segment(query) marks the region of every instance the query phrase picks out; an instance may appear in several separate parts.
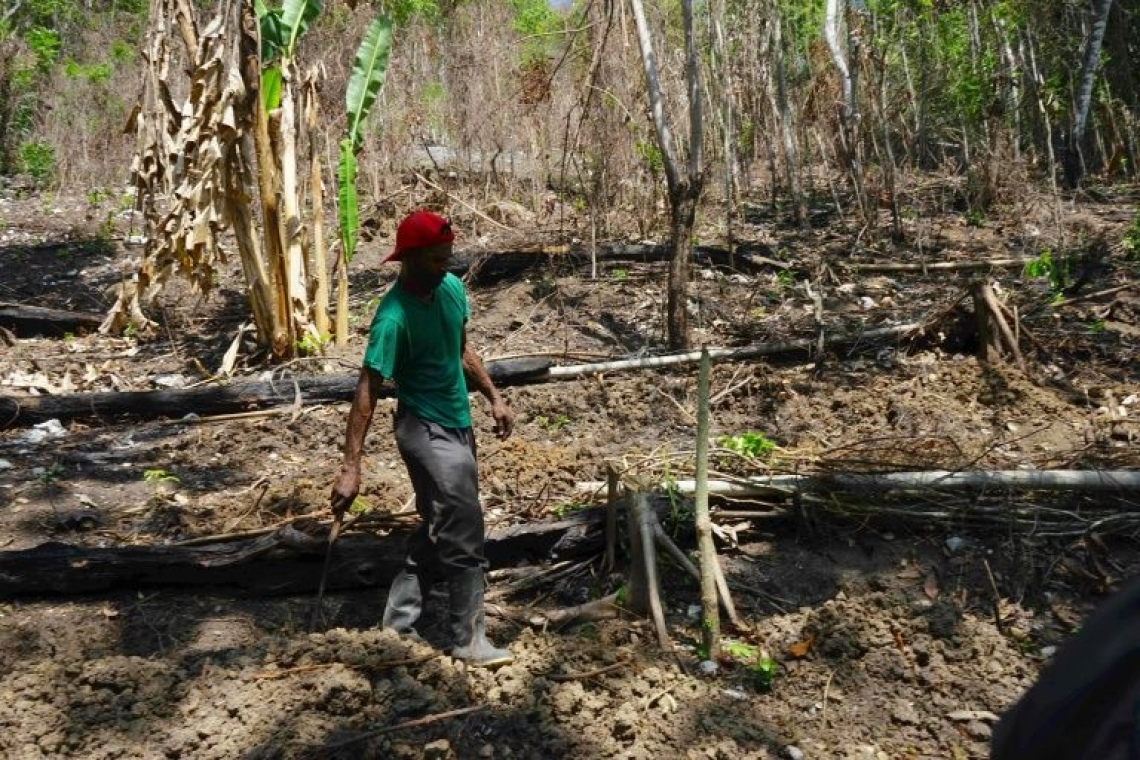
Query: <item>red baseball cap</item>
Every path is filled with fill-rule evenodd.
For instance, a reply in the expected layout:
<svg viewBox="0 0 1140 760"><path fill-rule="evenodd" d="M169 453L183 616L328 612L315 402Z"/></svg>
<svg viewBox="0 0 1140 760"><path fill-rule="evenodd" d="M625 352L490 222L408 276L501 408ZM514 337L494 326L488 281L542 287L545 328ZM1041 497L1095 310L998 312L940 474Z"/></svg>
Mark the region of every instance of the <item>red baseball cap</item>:
<svg viewBox="0 0 1140 760"><path fill-rule="evenodd" d="M433 245L453 242L455 236L447 219L430 211L421 209L410 214L399 223L396 236L396 245L393 251L384 258L382 263L402 260L404 254L410 250Z"/></svg>

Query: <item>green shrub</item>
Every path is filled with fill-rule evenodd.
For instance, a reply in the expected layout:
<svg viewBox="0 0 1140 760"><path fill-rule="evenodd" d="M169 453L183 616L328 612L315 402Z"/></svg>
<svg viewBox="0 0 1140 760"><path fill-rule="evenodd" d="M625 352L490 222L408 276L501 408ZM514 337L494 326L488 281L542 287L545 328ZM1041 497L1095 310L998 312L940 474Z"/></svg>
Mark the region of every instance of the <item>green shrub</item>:
<svg viewBox="0 0 1140 760"><path fill-rule="evenodd" d="M60 36L56 31L41 27L36 27L29 30L25 35L25 41L32 50L37 62L37 65L43 69L47 69L57 60L61 47L61 41Z"/></svg>
<svg viewBox="0 0 1140 760"><path fill-rule="evenodd" d="M762 433L750 431L732 436L725 436L719 439L719 445L724 448L746 457L761 460L765 459L777 448L776 444Z"/></svg>
<svg viewBox="0 0 1140 760"><path fill-rule="evenodd" d="M1132 261L1140 261L1140 212L1134 218L1131 224L1125 231L1122 237L1121 243L1124 250L1126 259Z"/></svg>
<svg viewBox="0 0 1140 760"><path fill-rule="evenodd" d="M19 171L33 178L38 183L43 184L53 177L56 169L55 151L49 144L39 141L29 141L20 145L17 159Z"/></svg>

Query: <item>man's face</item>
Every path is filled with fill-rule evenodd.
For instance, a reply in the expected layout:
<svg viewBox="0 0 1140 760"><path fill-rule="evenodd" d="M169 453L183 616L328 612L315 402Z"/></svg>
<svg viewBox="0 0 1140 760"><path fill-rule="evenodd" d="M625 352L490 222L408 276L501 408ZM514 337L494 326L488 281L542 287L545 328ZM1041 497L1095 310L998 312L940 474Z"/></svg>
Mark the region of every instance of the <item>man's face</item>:
<svg viewBox="0 0 1140 760"><path fill-rule="evenodd" d="M442 243L421 248L405 258L412 277L420 284L426 287L435 288L441 283L448 270L452 257L453 243Z"/></svg>

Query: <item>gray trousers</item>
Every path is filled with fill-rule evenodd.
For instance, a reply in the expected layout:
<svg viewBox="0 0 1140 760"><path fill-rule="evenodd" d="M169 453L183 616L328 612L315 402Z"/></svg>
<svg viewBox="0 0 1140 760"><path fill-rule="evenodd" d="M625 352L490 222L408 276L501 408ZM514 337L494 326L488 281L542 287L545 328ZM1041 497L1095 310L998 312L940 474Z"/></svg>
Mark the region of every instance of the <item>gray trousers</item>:
<svg viewBox="0 0 1140 760"><path fill-rule="evenodd" d="M396 443L409 473L415 493L415 504L422 521L409 539L405 567L410 572L429 580L442 580L466 569L487 567L484 552L484 522L478 495L478 477L475 440L471 428L450 428L422 419L401 405L397 409L394 422Z"/></svg>

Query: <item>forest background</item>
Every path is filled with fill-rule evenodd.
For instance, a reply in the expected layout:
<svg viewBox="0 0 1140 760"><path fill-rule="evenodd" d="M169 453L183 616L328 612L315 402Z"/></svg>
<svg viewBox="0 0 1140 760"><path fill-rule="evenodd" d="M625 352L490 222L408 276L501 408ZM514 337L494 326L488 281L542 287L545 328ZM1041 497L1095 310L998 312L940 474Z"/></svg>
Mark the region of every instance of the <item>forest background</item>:
<svg viewBox="0 0 1140 760"><path fill-rule="evenodd" d="M811 225L813 204L836 208L860 230L853 246L873 244L885 231L896 238L922 236L922 216L954 211L977 225L1000 206L1015 213L1044 187L1056 198L1063 188L1133 180L1137 170L1140 77L1136 5L1127 1L1003 0L999 2L715 0L692 5L703 117L702 217L731 241L733 220L756 191L795 224ZM386 82L364 131L359 156L361 207L388 225L405 209L400 195L425 171L478 206L508 200L553 220L565 238L653 237L668 225L664 156L647 109L646 86L633 18L626 4L596 0L555 7L541 0L447 2L405 0L373 4L328 2L296 47L299 67L321 64L319 122L327 181L333 182L337 139L344 132L343 98L360 35L378 11L394 20L393 42ZM0 175L22 174L40 188L133 204L129 172L136 143L132 122L148 79L141 52L153 8L140 0L13 0L0 15ZM665 114L686 147L687 87L682 2L650 3ZM214 6L200 1L196 12L205 20Z"/></svg>

